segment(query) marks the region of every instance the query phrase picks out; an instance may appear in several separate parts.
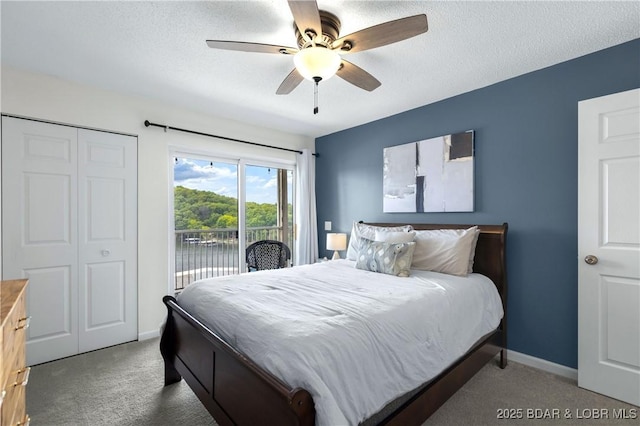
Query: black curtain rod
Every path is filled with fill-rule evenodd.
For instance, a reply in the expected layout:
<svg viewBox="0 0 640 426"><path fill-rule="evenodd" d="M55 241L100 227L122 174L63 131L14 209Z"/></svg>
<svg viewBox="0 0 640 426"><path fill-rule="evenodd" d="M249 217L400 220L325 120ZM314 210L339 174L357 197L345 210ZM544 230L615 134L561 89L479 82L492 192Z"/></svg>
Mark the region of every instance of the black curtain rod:
<svg viewBox="0 0 640 426"><path fill-rule="evenodd" d="M165 129L165 130L174 130L187 133L210 137L241 143L268 148L275 149L302 154L302 151L280 147L263 144L232 138L201 132L169 126L155 123L145 120L144 123L145 127L153 126ZM317 154L313 152L312 156L317 156Z"/></svg>

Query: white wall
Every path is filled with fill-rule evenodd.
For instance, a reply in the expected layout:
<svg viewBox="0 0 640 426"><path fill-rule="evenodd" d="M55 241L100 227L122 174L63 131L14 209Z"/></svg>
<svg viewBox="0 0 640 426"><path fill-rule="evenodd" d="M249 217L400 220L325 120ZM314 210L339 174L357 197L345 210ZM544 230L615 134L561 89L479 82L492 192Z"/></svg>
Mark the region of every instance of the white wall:
<svg viewBox="0 0 640 426"><path fill-rule="evenodd" d="M23 72L4 66L1 71L1 97L0 109L3 114L16 115L81 126L138 135L138 183L139 187L138 216L139 247L138 251L139 333L140 337L149 337L155 334L166 313L161 299L167 292L169 280L169 147L176 147L187 150L210 151L225 157L237 157L267 158L294 161L297 154L246 145L172 131L167 132L155 127L145 128L143 120L224 136L295 149L314 148L314 139L244 124L174 107L147 99L115 93L43 75Z"/></svg>

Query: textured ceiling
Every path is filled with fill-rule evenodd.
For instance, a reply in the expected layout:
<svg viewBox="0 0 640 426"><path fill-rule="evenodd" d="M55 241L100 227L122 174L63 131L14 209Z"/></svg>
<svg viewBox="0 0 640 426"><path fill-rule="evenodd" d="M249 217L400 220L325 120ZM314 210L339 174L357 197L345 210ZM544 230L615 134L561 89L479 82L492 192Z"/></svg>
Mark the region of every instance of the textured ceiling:
<svg viewBox="0 0 640 426"><path fill-rule="evenodd" d="M375 92L367 92L335 77L319 84L319 115L313 115L313 83L305 81L289 95L277 96L276 89L293 67L292 57L279 55L218 50L207 48L206 39L247 41L292 46L296 45L290 10L285 0L254 1L170 2L165 1L1 2L1 58L4 65L46 74L119 92L147 97L201 112L294 133L316 137L365 123L466 92L640 37L640 2L550 1L509 2L409 1L344 1L318 0L319 8L336 14L342 22L342 35L390 20L421 13L427 13L429 32L408 40L368 51L350 54L345 58L368 71L383 83Z"/></svg>

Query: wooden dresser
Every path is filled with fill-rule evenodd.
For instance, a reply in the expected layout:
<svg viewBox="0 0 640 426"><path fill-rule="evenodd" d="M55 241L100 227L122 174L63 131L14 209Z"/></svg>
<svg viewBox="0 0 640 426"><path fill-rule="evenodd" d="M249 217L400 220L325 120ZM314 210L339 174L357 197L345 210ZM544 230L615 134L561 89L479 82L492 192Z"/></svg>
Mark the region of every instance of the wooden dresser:
<svg viewBox="0 0 640 426"><path fill-rule="evenodd" d="M26 315L25 299L26 279L4 281L0 282L0 300L1 304L0 315L0 383L2 387L0 393L1 401L0 412L0 426L26 425L30 422L25 407L26 393L26 385L28 381L30 368L26 367L25 347L26 329L29 324L29 319Z"/></svg>

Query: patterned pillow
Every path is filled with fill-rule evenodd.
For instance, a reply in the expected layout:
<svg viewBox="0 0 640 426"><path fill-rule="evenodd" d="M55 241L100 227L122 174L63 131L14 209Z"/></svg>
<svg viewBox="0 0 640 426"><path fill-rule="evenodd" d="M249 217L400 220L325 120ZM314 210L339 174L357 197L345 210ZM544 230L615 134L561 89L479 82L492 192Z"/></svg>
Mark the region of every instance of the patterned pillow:
<svg viewBox="0 0 640 426"><path fill-rule="evenodd" d="M357 260L356 261L356 268L376 272L408 278L416 242L399 243L395 244L369 240L361 237Z"/></svg>
<svg viewBox="0 0 640 426"><path fill-rule="evenodd" d="M354 222L352 228L346 255L347 259L356 261L357 259L359 243L361 238L365 238L371 240L375 240L375 232L396 232L401 231L408 232L413 230L412 225L404 225L389 227L381 227L358 222Z"/></svg>

